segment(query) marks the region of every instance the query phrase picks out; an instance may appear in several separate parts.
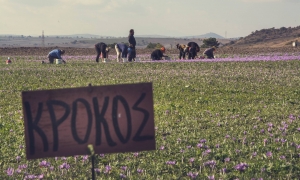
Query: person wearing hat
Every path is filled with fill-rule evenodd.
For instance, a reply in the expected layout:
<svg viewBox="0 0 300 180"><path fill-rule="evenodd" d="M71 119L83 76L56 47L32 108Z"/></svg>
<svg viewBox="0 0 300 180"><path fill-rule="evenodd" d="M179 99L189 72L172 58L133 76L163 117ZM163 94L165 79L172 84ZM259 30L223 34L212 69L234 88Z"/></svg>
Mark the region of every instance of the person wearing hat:
<svg viewBox="0 0 300 180"><path fill-rule="evenodd" d="M128 52L128 46L126 44L122 43L119 43L115 45L115 49L117 53L117 62L120 62L121 57L122 58L124 63L125 61L126 63L126 60Z"/></svg>
<svg viewBox="0 0 300 180"><path fill-rule="evenodd" d="M213 53L216 49L217 48L213 46L212 48L209 48L204 51L203 55L207 57L209 59L214 59L214 54Z"/></svg>
<svg viewBox="0 0 300 180"><path fill-rule="evenodd" d="M198 44L194 42L190 42L187 44L188 48L188 54L189 52L188 57L188 59L195 59L196 55L197 57L197 52L201 51L200 50L200 48Z"/></svg>
<svg viewBox="0 0 300 180"><path fill-rule="evenodd" d="M165 47L162 47L159 49L154 50L151 54L151 59L154 60L162 60L162 57L167 57L169 56L164 56L163 53L165 53Z"/></svg>
<svg viewBox="0 0 300 180"><path fill-rule="evenodd" d="M130 62L134 59L136 58L136 52L135 47L136 45L136 41L134 37L134 30L132 29L130 29L128 39L129 48L128 49L128 61Z"/></svg>
<svg viewBox="0 0 300 180"><path fill-rule="evenodd" d="M101 42L96 44L95 45L95 49L97 53L96 60L97 64L99 61L99 56L101 55L102 62L106 62L106 58L108 58L108 54L110 49L105 43Z"/></svg>
<svg viewBox="0 0 300 180"><path fill-rule="evenodd" d="M49 63L52 64L54 63L54 59L62 59L61 54L62 55L66 52L63 50L57 49L53 49L55 50L50 51L47 57L49 58ZM62 60L64 64L65 63L67 63L63 60Z"/></svg>

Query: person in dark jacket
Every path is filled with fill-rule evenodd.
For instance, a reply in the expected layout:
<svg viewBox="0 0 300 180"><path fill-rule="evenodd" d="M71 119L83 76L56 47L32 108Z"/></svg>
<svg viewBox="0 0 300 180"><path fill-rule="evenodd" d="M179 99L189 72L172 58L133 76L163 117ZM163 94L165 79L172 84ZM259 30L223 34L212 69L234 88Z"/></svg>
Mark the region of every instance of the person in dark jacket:
<svg viewBox="0 0 300 180"><path fill-rule="evenodd" d="M178 50L179 48L180 53L179 54L179 59L181 59L181 58L185 59L185 55L188 53L188 49L187 45L181 44L177 44L176 46Z"/></svg>
<svg viewBox="0 0 300 180"><path fill-rule="evenodd" d="M121 57L123 59L123 63L124 62L128 61L126 60L128 52L128 46L126 44L122 43L119 43L115 45L115 49L117 53L117 62L120 62Z"/></svg>
<svg viewBox="0 0 300 180"><path fill-rule="evenodd" d="M54 63L54 59L62 59L61 54L62 56L65 52L64 50L56 49L55 49L50 52L49 53L47 57L49 58L49 63L53 64ZM63 62L65 63L64 59Z"/></svg>
<svg viewBox="0 0 300 180"><path fill-rule="evenodd" d="M99 62L99 57L101 54L101 58L104 63L105 62L107 61L105 59L109 57L108 56L109 49L105 43L101 42L96 44L95 45L95 49L97 53L96 60L96 62ZM104 61L103 60L104 59Z"/></svg>
<svg viewBox="0 0 300 180"><path fill-rule="evenodd" d="M136 52L135 48L136 44L136 41L134 37L134 30L132 29L130 29L128 39L129 46L128 51L128 61L130 62L134 59L136 58Z"/></svg>
<svg viewBox="0 0 300 180"><path fill-rule="evenodd" d="M194 42L189 42L187 45L189 49L188 52L189 52L188 59L193 59L197 56L197 52L201 51L200 50L200 48L198 44Z"/></svg>
<svg viewBox="0 0 300 180"><path fill-rule="evenodd" d="M169 56L164 56L163 53L165 53L165 49L166 48L162 47L159 49L154 50L151 54L151 59L154 60L162 60L162 57L167 57Z"/></svg>
<svg viewBox="0 0 300 180"><path fill-rule="evenodd" d="M209 59L214 59L214 55L213 52L217 49L214 47L210 48L209 48L204 51L203 55L204 55Z"/></svg>

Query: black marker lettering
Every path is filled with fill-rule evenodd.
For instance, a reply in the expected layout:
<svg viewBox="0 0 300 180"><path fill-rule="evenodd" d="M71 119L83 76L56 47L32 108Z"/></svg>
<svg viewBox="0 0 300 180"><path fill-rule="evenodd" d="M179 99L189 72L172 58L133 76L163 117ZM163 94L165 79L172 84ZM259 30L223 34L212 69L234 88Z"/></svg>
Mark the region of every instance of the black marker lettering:
<svg viewBox="0 0 300 180"><path fill-rule="evenodd" d="M91 109L89 104L85 99L79 98L75 100L72 105L72 111L71 124L71 128L73 137L77 143L78 142L79 144L83 144L87 142L91 132L92 124L92 114ZM79 102L81 102L85 107L87 112L88 118L88 125L85 136L83 140L78 136L76 126L77 104Z"/></svg>
<svg viewBox="0 0 300 180"><path fill-rule="evenodd" d="M27 125L29 138L29 144L30 154L33 155L35 154L35 143L34 130L39 134L42 140L44 149L44 153L48 151L48 142L47 138L45 134L42 130L38 125L38 123L40 120L43 108L43 104L40 102L38 105L38 110L34 122L31 112L31 110L29 102L26 101L24 104L27 118Z"/></svg>
<svg viewBox="0 0 300 180"><path fill-rule="evenodd" d="M62 101L54 100L50 100L45 104L47 104L50 116L52 122L53 138L53 151L58 151L59 136L58 135L58 127L62 122L66 120L70 112L70 108L69 105ZM55 111L53 107L53 105L63 106L61 107L65 108L65 112L63 116L58 120L56 118Z"/></svg>
<svg viewBox="0 0 300 180"><path fill-rule="evenodd" d="M103 126L107 142L109 146L116 146L116 144L112 139L109 132L109 128L105 118L104 118L106 111L108 107L109 99L108 95L107 97L104 98L104 103L100 114L99 109L98 101L96 97L93 98L93 103L95 116L96 124L96 143L95 141L96 146L101 145L101 123Z"/></svg>
<svg viewBox="0 0 300 180"><path fill-rule="evenodd" d="M141 134L145 126L146 125L149 118L149 112L146 110L142 108L139 108L138 105L142 102L146 95L145 93L142 93L140 98L137 101L132 108L134 110L142 112L144 115L143 121L140 126L137 132L133 138L133 141L141 141L150 140L154 139L154 136L149 135L141 136Z"/></svg>
<svg viewBox="0 0 300 180"><path fill-rule="evenodd" d="M112 118L114 127L116 134L121 142L124 144L127 143L131 135L132 129L131 117L129 105L128 104L124 97L120 96L115 96L113 100L112 113ZM124 138L120 130L120 129L118 121L118 101L120 101L122 103L126 113L127 123L127 133L126 138Z"/></svg>

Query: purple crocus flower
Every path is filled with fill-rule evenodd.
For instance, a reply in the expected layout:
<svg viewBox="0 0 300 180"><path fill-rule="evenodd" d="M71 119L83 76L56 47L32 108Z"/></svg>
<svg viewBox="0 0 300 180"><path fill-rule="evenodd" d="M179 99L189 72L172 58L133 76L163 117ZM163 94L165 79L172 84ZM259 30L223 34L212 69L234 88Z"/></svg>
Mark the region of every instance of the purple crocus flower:
<svg viewBox="0 0 300 180"><path fill-rule="evenodd" d="M284 143L288 140L285 139L281 139L281 142Z"/></svg>
<svg viewBox="0 0 300 180"><path fill-rule="evenodd" d="M176 163L176 161L167 161L166 164L169 165L175 165Z"/></svg>
<svg viewBox="0 0 300 180"><path fill-rule="evenodd" d="M102 171L98 168L96 168L93 170L97 173L100 173Z"/></svg>
<svg viewBox="0 0 300 180"><path fill-rule="evenodd" d="M227 171L227 169L226 168L222 168L222 172L224 175Z"/></svg>
<svg viewBox="0 0 300 180"><path fill-rule="evenodd" d="M214 175L210 176L208 176L208 180L215 180Z"/></svg>
<svg viewBox="0 0 300 180"><path fill-rule="evenodd" d="M37 176L37 179L43 179L44 178L44 174L41 174Z"/></svg>
<svg viewBox="0 0 300 180"><path fill-rule="evenodd" d="M23 145L20 145L19 148L22 149L23 149Z"/></svg>
<svg viewBox="0 0 300 180"><path fill-rule="evenodd" d="M36 179L38 177L34 175L27 175L26 174L25 179Z"/></svg>
<svg viewBox="0 0 300 180"><path fill-rule="evenodd" d="M22 158L19 156L17 156L16 159L18 161Z"/></svg>
<svg viewBox="0 0 300 180"><path fill-rule="evenodd" d="M266 154L267 157L272 157L272 152L268 151Z"/></svg>
<svg viewBox="0 0 300 180"><path fill-rule="evenodd" d="M191 163L193 163L195 159L196 158L190 158L189 161Z"/></svg>
<svg viewBox="0 0 300 180"><path fill-rule="evenodd" d="M111 166L107 165L106 164L104 173L109 173L111 170L112 169Z"/></svg>
<svg viewBox="0 0 300 180"><path fill-rule="evenodd" d="M22 164L24 165L19 165L19 168L22 169L26 169L27 168L27 164Z"/></svg>
<svg viewBox="0 0 300 180"><path fill-rule="evenodd" d="M101 157L105 157L105 155L103 154L98 155Z"/></svg>
<svg viewBox="0 0 300 180"><path fill-rule="evenodd" d="M234 168L239 171L244 171L249 167L248 164L244 163L239 163L241 164L236 165Z"/></svg>
<svg viewBox="0 0 300 180"><path fill-rule="evenodd" d="M136 157L140 154L137 152L136 151L133 155L135 156L133 157Z"/></svg>
<svg viewBox="0 0 300 180"><path fill-rule="evenodd" d="M123 166L120 168L124 171L126 171L127 167L128 166Z"/></svg>
<svg viewBox="0 0 300 180"><path fill-rule="evenodd" d="M286 157L282 155L281 157L280 155L280 159L284 160L285 158L286 160Z"/></svg>
<svg viewBox="0 0 300 180"><path fill-rule="evenodd" d="M208 161L203 164L205 166L209 166L210 168L214 168L216 164L216 161L212 160L210 161Z"/></svg>
<svg viewBox="0 0 300 180"><path fill-rule="evenodd" d="M194 179L198 176L198 172L194 172L193 174L193 172L189 172L188 174L187 172L187 176L188 176L193 179Z"/></svg>
<svg viewBox="0 0 300 180"><path fill-rule="evenodd" d="M121 173L120 176L121 180L122 179L126 178L126 175L125 175Z"/></svg>
<svg viewBox="0 0 300 180"><path fill-rule="evenodd" d="M230 158L225 158L224 160L225 162L229 162L230 160Z"/></svg>
<svg viewBox="0 0 300 180"><path fill-rule="evenodd" d="M143 170L139 168L138 167L137 171L139 174L144 172L143 171Z"/></svg>
<svg viewBox="0 0 300 180"><path fill-rule="evenodd" d="M294 120L297 118L292 114L290 114L289 117L289 119Z"/></svg>
<svg viewBox="0 0 300 180"><path fill-rule="evenodd" d="M164 150L165 148L165 146L161 146L160 149L160 150Z"/></svg>
<svg viewBox="0 0 300 180"><path fill-rule="evenodd" d="M206 143L206 139L202 139L198 142L202 143Z"/></svg>
<svg viewBox="0 0 300 180"><path fill-rule="evenodd" d="M8 176L12 176L14 172L14 169L12 168L8 168L7 171L6 171Z"/></svg>
<svg viewBox="0 0 300 180"><path fill-rule="evenodd" d="M166 110L165 113L167 115L171 112L168 110Z"/></svg>
<svg viewBox="0 0 300 180"><path fill-rule="evenodd" d="M67 171L70 167L71 166L67 163L64 163L58 167L60 167L60 169L67 169Z"/></svg>
<svg viewBox="0 0 300 180"><path fill-rule="evenodd" d="M204 144L201 143L197 144L198 149L199 148L202 148L204 146L202 145Z"/></svg>
<svg viewBox="0 0 300 180"><path fill-rule="evenodd" d="M16 169L17 174L18 173L21 173L22 170L18 168L19 169Z"/></svg>
<svg viewBox="0 0 300 180"><path fill-rule="evenodd" d="M51 170L49 171L53 171L54 169L54 167L52 165L49 169Z"/></svg>
<svg viewBox="0 0 300 180"><path fill-rule="evenodd" d="M84 162L88 159L88 155L85 155L81 158L83 158L82 161Z"/></svg>
<svg viewBox="0 0 300 180"><path fill-rule="evenodd" d="M50 162L45 161L41 161L39 165L41 167L49 167L50 166Z"/></svg>
<svg viewBox="0 0 300 180"><path fill-rule="evenodd" d="M272 123L268 123L268 127L273 127L273 124Z"/></svg>

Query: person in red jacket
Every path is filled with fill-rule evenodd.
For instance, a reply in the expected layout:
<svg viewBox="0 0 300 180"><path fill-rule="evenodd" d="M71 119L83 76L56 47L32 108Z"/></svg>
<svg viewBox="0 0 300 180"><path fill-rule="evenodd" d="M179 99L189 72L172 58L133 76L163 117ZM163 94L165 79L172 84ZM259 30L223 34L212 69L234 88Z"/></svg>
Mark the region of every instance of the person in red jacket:
<svg viewBox="0 0 300 180"><path fill-rule="evenodd" d="M165 47L162 47L159 49L154 50L151 54L151 59L154 60L162 60L162 57L169 57L162 54L165 53Z"/></svg>

